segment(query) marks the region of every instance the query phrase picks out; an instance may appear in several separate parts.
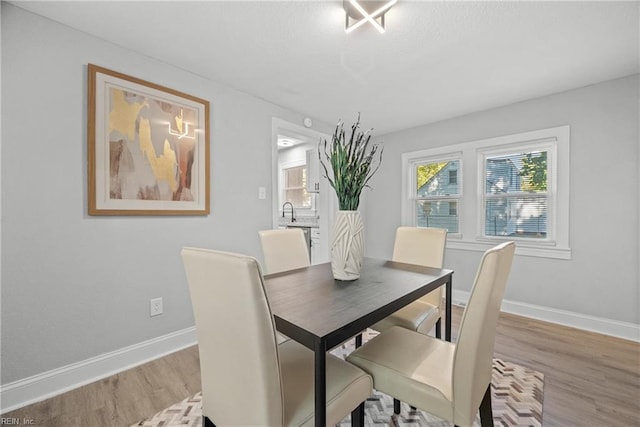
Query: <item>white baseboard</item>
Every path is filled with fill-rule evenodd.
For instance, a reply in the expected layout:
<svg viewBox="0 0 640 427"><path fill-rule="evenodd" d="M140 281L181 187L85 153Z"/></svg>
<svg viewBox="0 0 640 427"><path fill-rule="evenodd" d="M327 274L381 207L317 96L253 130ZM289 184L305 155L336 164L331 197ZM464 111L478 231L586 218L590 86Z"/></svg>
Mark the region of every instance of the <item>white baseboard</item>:
<svg viewBox="0 0 640 427"><path fill-rule="evenodd" d="M92 358L0 386L0 413L5 413L36 402L40 401L123 371L188 347L197 343L195 327L191 327L168 334Z"/></svg>
<svg viewBox="0 0 640 427"><path fill-rule="evenodd" d="M569 311L556 309L524 303L506 300L503 300L501 310L505 312L531 318L598 333L633 341L640 342L640 325L587 315ZM459 305L466 305L470 293L466 291L452 290L452 303Z"/></svg>

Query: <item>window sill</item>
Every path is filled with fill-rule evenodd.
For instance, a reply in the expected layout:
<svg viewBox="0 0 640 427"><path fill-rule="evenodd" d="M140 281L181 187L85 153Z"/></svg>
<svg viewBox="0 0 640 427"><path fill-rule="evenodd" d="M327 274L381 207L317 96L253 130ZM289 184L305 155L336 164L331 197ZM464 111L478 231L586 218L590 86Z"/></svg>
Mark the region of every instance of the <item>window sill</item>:
<svg viewBox="0 0 640 427"><path fill-rule="evenodd" d="M552 247L545 245L534 245L520 241L516 241L516 255L556 259L571 260L571 248ZM447 244L447 249L453 249L483 252L504 241L509 241L509 239L490 241L492 242L482 241L483 242L475 241L452 239L448 239Z"/></svg>

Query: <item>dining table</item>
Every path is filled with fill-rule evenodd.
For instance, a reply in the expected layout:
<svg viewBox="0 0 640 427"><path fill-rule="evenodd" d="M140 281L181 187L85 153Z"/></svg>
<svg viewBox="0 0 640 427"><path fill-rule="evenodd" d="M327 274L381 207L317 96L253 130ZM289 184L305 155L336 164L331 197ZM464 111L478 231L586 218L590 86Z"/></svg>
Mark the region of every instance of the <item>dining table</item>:
<svg viewBox="0 0 640 427"><path fill-rule="evenodd" d="M357 336L372 325L419 298L440 287L445 285L445 340L451 341L451 314L452 270L432 268L380 259L364 257L360 277L352 281L342 281L334 279L330 262L265 276L265 285L277 329L281 333L314 351L314 384L315 426L326 426L326 352L353 337Z"/></svg>

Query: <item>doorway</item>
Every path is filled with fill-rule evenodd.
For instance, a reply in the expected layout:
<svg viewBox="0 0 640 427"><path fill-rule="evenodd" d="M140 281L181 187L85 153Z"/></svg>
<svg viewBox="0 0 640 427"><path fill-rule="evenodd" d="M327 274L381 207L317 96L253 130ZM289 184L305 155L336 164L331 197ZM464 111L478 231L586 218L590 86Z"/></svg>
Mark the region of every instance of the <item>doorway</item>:
<svg viewBox="0 0 640 427"><path fill-rule="evenodd" d="M331 139L329 135L277 118L272 118L272 225L274 229L284 227L290 219L290 212L288 208L284 219L282 211L284 188L284 174L283 169L299 167L304 164L306 168L308 162L302 153L306 152L310 155L317 157L318 142ZM312 194L308 205L296 210L297 221L300 225L304 223L313 225L313 235L314 239L311 260L313 264L329 262L329 231L332 224L337 204L337 200L327 181L323 176L322 168L320 167L312 173L319 175L317 193ZM287 146L278 146L283 140L287 140ZM306 179L312 179L308 175Z"/></svg>

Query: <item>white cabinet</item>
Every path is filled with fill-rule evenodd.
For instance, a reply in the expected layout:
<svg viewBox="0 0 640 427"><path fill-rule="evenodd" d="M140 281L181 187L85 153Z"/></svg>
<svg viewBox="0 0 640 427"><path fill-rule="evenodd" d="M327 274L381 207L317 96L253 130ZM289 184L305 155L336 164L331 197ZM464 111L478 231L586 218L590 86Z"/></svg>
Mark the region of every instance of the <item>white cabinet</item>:
<svg viewBox="0 0 640 427"><path fill-rule="evenodd" d="M316 228L311 228L311 264L317 264L325 262L325 257L322 256L320 242L320 231Z"/></svg>
<svg viewBox="0 0 640 427"><path fill-rule="evenodd" d="M307 177L307 193L319 193L320 173L320 167L319 162L318 153L317 149L310 149L306 151Z"/></svg>

